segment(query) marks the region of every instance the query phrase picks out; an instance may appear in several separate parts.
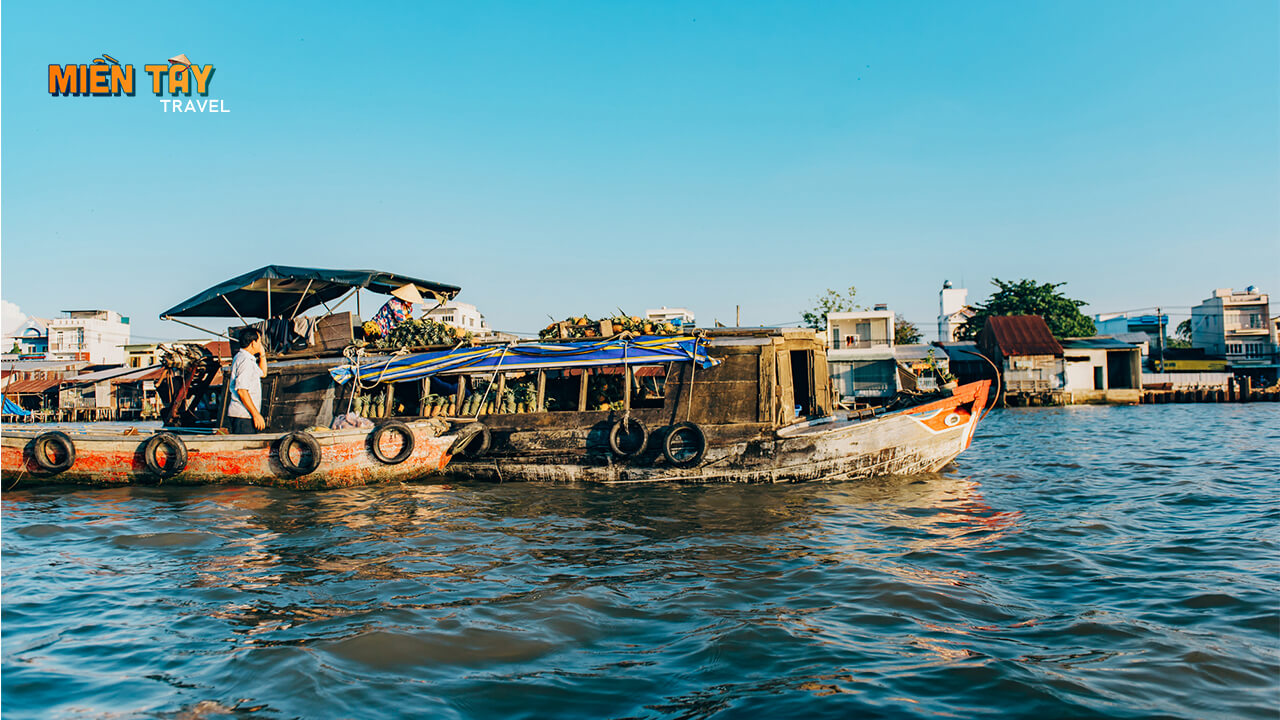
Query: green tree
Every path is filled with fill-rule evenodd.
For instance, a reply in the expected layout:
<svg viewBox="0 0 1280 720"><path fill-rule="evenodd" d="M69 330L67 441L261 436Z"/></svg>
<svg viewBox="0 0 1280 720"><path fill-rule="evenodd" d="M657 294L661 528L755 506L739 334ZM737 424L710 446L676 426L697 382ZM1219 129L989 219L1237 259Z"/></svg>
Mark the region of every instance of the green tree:
<svg viewBox="0 0 1280 720"><path fill-rule="evenodd" d="M1178 324L1175 331L1174 336L1168 339L1167 347L1173 349L1190 348L1192 332L1191 325L1191 320L1187 319Z"/></svg>
<svg viewBox="0 0 1280 720"><path fill-rule="evenodd" d="M825 294L815 299L813 308L803 313L802 318L805 325L816 330L825 330L827 326L827 314L834 312L847 312L861 308L853 302L857 292L854 286L850 286L846 294L842 295L832 289L827 289Z"/></svg>
<svg viewBox="0 0 1280 720"><path fill-rule="evenodd" d="M922 336L917 326L907 320L900 314L895 314L895 334L894 345L910 345L920 343Z"/></svg>
<svg viewBox="0 0 1280 720"><path fill-rule="evenodd" d="M1058 289L1067 283L1040 283L1027 279L1011 282L993 278L991 283L998 288L984 303L975 307L975 315L959 328L958 334L961 339L975 339L989 317L1012 315L1038 315L1044 318L1052 334L1056 337L1088 337L1096 334L1096 329L1092 320L1080 312L1079 308L1088 303L1064 296Z"/></svg>

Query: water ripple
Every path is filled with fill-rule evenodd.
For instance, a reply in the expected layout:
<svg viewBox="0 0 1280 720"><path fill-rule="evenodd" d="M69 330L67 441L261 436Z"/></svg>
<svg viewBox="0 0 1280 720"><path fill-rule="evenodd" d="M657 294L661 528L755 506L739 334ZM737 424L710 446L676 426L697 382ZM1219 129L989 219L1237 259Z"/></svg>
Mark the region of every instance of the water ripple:
<svg viewBox="0 0 1280 720"><path fill-rule="evenodd" d="M1274 717L1280 674L1276 478L1280 449L1275 406L1167 406L1004 410L991 415L969 452L943 474L862 482L769 487L598 487L414 484L308 494L260 488L122 488L91 491L18 490L3 496L3 705L6 718L567 717L698 718L770 715L816 717Z"/></svg>

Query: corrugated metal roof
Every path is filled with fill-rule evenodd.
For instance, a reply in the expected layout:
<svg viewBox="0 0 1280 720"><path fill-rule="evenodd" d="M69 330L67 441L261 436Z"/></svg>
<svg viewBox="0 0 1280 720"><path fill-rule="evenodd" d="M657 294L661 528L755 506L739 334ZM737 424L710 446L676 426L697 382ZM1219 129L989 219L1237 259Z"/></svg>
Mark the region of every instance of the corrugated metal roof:
<svg viewBox="0 0 1280 720"><path fill-rule="evenodd" d="M59 379L56 378L52 379L44 379L22 380L11 383L4 388L4 393L12 395L17 394L39 394L59 385L62 381Z"/></svg>
<svg viewBox="0 0 1280 720"><path fill-rule="evenodd" d="M132 368L119 366L66 378L65 382L76 385L100 382L137 371L137 368Z"/></svg>
<svg viewBox="0 0 1280 720"><path fill-rule="evenodd" d="M1063 348L1077 349L1134 350L1137 346L1127 343L1121 341L1111 337L1094 337L1092 338L1070 338L1061 340L1060 343Z"/></svg>
<svg viewBox="0 0 1280 720"><path fill-rule="evenodd" d="M1123 333L1117 333L1112 336L1119 341L1135 345L1152 342L1151 336L1143 332L1127 332Z"/></svg>
<svg viewBox="0 0 1280 720"><path fill-rule="evenodd" d="M931 352L935 358L945 359L947 355L931 345L925 344L915 344L913 345L896 345L893 349L895 359L902 360L926 360Z"/></svg>
<svg viewBox="0 0 1280 720"><path fill-rule="evenodd" d="M1032 355L1051 355L1059 357L1063 355L1063 348L1053 336L1043 318L1035 315L1015 315L1011 316L994 316L987 319L982 330L980 341L985 346L995 345L1004 357Z"/></svg>
<svg viewBox="0 0 1280 720"><path fill-rule="evenodd" d="M135 371L112 379L112 384L125 384L149 380L156 380L163 376L165 372L165 367L157 365Z"/></svg>

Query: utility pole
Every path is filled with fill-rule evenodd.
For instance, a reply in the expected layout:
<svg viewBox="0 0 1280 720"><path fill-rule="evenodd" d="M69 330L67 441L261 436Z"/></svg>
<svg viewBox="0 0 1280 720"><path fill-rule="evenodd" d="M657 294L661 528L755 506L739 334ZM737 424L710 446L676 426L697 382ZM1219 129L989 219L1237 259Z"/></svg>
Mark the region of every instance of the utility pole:
<svg viewBox="0 0 1280 720"><path fill-rule="evenodd" d="M1157 339L1158 352L1159 372L1164 372L1164 360L1163 356L1164 342L1164 323L1161 308L1157 307L1158 338Z"/></svg>

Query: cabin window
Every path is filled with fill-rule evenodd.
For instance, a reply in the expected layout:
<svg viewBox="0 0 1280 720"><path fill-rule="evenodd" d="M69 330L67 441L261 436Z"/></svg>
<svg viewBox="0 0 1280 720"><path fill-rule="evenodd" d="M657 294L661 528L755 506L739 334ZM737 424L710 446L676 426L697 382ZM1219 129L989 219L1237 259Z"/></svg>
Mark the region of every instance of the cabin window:
<svg viewBox="0 0 1280 720"><path fill-rule="evenodd" d="M536 402L538 373L526 372L503 373L496 375L489 373L458 377L458 384L453 390L454 396L460 398L460 416L471 416L493 414L512 414L537 412Z"/></svg>
<svg viewBox="0 0 1280 720"><path fill-rule="evenodd" d="M626 380L625 369L621 366L595 368L584 371L589 373L588 380L585 410L596 411L622 410L624 406L624 392Z"/></svg>
<svg viewBox="0 0 1280 720"><path fill-rule="evenodd" d="M670 364L662 365L650 365L634 367L632 373L632 381L630 401L630 408L663 408L666 394L666 382Z"/></svg>
<svg viewBox="0 0 1280 720"><path fill-rule="evenodd" d="M576 369L545 370L543 410L551 412L578 411L583 378L580 370Z"/></svg>

